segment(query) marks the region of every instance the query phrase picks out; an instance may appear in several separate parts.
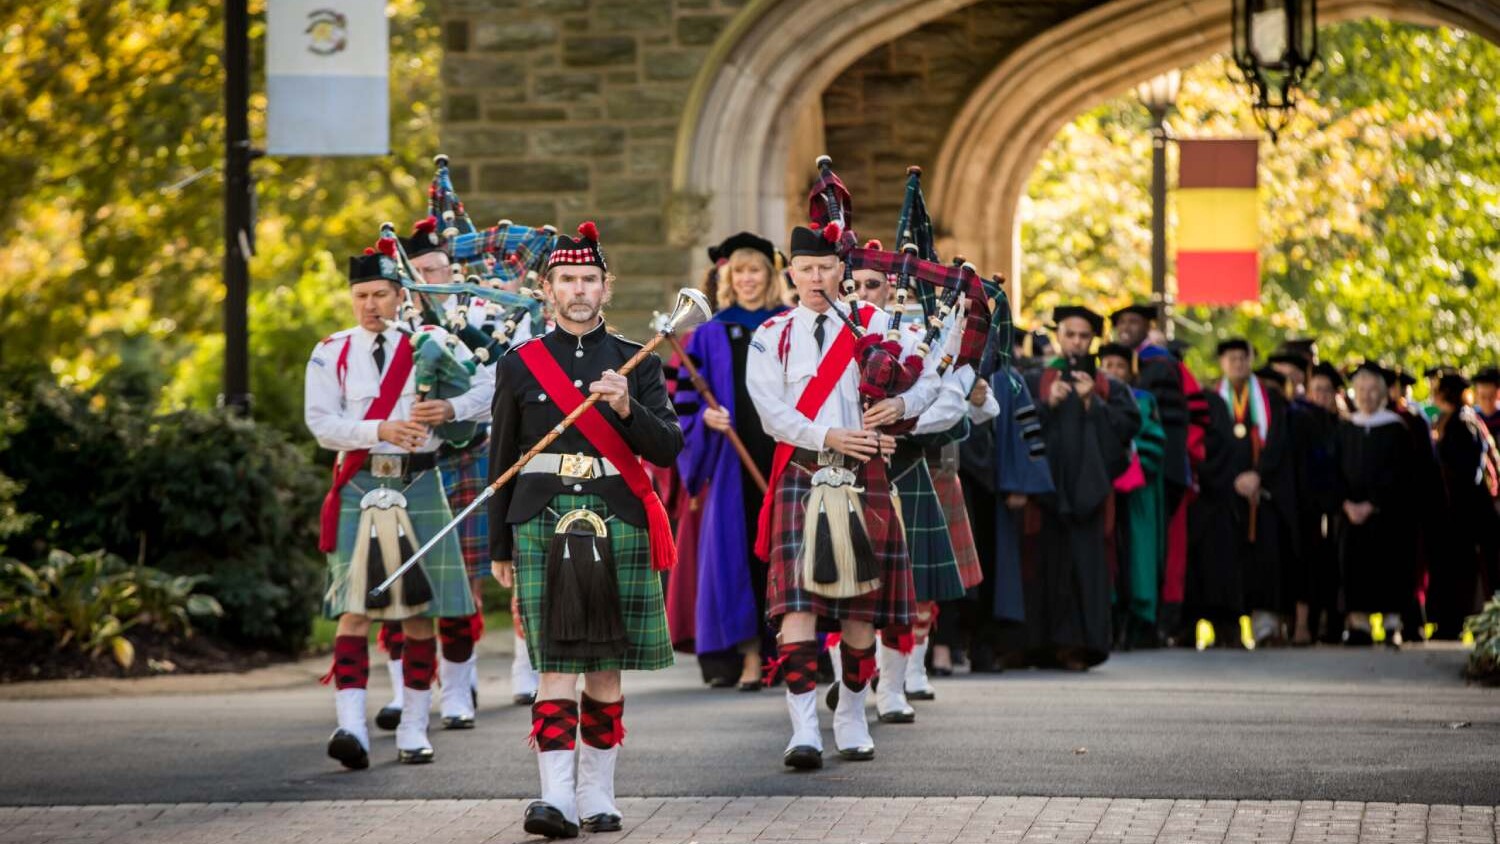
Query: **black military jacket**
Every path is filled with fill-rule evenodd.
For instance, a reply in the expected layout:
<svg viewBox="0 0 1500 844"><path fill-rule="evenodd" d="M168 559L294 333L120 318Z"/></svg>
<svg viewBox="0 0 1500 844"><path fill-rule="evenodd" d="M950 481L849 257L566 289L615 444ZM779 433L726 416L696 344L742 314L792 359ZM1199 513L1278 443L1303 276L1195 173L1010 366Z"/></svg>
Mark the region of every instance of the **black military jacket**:
<svg viewBox="0 0 1500 844"><path fill-rule="evenodd" d="M510 467L537 442L563 420L564 415L520 357L519 346L500 359L497 368L489 458L491 482ZM513 534L510 526L535 518L560 492L580 492L601 495L619 519L639 527L647 526L644 506L619 475L567 483L554 473L522 474L499 490L489 503L490 559L497 561L513 560ZM643 459L662 467L672 466L685 441L665 387L660 359L650 354L627 376L631 397L631 415L623 420L602 401L593 405ZM599 327L580 337L559 328L521 345L541 343L582 393L607 370L619 370L642 346L607 331L602 321ZM601 455L577 427L570 427L547 448L545 453Z"/></svg>

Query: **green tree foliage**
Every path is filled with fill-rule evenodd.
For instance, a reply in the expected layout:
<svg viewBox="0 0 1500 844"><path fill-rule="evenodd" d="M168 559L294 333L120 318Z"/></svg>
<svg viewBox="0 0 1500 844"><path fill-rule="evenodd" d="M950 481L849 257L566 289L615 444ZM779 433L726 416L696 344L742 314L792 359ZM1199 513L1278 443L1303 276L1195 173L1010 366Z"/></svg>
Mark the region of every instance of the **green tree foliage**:
<svg viewBox="0 0 1500 844"><path fill-rule="evenodd" d="M219 391L222 293L222 27L221 4L167 0L56 0L45 3L12 4L0 26L0 237L0 354L7 363L40 361L66 385L90 385L132 353L154 355L172 402L211 408ZM339 308L343 258L372 243L384 218L404 225L418 215L436 138L435 106L439 89L439 26L421 0L394 0L390 4L392 154L382 158L263 158L256 162L258 219L251 312L257 417L288 431L301 431L301 371L313 343L348 320ZM264 4L252 1L252 138L264 138ZM145 351L130 338L147 338L156 349Z"/></svg>
<svg viewBox="0 0 1500 844"><path fill-rule="evenodd" d="M1210 332L1178 331L1208 349L1216 337L1244 333L1265 350L1286 334L1317 334L1321 356L1334 362L1364 356L1388 358L1414 369L1443 362L1488 363L1500 356L1500 146L1499 47L1463 31L1369 20L1322 27L1319 40L1324 66L1313 78L1299 114L1274 147L1268 140L1261 145L1262 298L1233 309L1190 309L1186 316ZM1150 295L1150 118L1132 95L1122 95L1086 113L1062 130L1032 176L1023 215L1023 309L1032 321L1060 300L1078 298L1107 307ZM1229 137L1257 135L1244 90L1228 81L1226 60L1217 58L1187 69L1170 130L1176 137Z"/></svg>

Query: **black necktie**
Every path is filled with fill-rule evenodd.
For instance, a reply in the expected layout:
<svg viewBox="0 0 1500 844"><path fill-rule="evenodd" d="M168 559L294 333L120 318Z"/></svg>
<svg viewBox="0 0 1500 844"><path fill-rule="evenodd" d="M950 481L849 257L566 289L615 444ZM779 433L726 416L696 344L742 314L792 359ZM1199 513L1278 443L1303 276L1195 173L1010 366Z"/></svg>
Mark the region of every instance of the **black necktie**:
<svg viewBox="0 0 1500 844"><path fill-rule="evenodd" d="M823 349L825 338L824 324L829 317L825 314L821 314L816 317L813 335L818 347L819 351Z"/></svg>
<svg viewBox="0 0 1500 844"><path fill-rule="evenodd" d="M383 372L386 355L384 345L386 339L383 334L377 334L374 341L373 358L378 372Z"/></svg>

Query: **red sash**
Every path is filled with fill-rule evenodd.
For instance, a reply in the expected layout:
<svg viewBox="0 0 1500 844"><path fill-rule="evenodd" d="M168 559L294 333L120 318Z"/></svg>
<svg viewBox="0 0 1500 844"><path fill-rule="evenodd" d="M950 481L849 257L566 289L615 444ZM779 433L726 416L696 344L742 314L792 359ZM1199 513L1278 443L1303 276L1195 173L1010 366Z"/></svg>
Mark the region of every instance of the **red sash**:
<svg viewBox="0 0 1500 844"><path fill-rule="evenodd" d="M369 454L369 449L346 451L334 467L332 484L323 502L320 517L319 550L326 553L336 550L341 490L361 469ZM393 359L382 381L379 393L368 409L364 420L386 420L398 401L413 367L413 356L410 342L404 337L397 343ZM342 387L344 373L347 369L347 359L351 343L347 341L338 358L336 370Z"/></svg>
<svg viewBox="0 0 1500 844"><path fill-rule="evenodd" d="M812 379L804 390L795 409L810 420L815 418L852 361L856 340L846 325L839 333ZM767 490L759 513L755 549L756 557L769 563L771 544L771 512L779 480L790 460L795 447L788 443L778 443L775 450ZM857 308L856 317L862 327L867 327L874 313L874 307Z"/></svg>
<svg viewBox="0 0 1500 844"><path fill-rule="evenodd" d="M628 487L644 503L648 526L649 541L653 570L660 571L671 569L676 563L676 549L669 516L638 456L614 427L596 408L591 407L577 419L575 426L594 447L617 468ZM586 397L577 389L542 343L525 343L516 350L545 392L565 415L584 403Z"/></svg>

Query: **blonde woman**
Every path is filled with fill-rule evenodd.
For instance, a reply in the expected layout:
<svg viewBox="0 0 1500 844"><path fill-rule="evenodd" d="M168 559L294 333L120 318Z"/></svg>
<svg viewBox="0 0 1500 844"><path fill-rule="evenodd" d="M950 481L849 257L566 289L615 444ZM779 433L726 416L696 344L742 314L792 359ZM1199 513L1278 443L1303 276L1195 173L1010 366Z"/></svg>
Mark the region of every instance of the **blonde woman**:
<svg viewBox="0 0 1500 844"><path fill-rule="evenodd" d="M769 476L775 442L766 434L746 388L746 363L752 335L759 325L787 308L782 302L777 253L770 241L745 231L723 241L716 250L722 259L715 278L717 316L694 332L685 349L723 409L711 410L690 383L684 367L679 376L675 401L687 443L677 465L689 495L696 496L708 486L699 536L695 647L711 685L753 691L761 689L763 654L775 652L765 617L766 567L754 558L755 527L763 494L741 464L725 433L733 428L764 476Z"/></svg>

